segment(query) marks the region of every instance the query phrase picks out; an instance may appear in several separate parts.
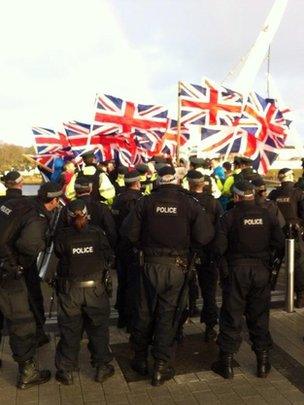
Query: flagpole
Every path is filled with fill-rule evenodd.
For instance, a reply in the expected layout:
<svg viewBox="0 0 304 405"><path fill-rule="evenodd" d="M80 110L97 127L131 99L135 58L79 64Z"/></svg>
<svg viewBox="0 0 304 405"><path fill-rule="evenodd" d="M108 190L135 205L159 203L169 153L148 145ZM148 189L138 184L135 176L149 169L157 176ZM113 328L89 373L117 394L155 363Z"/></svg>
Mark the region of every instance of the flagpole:
<svg viewBox="0 0 304 405"><path fill-rule="evenodd" d="M180 163L180 150L181 132L181 106L180 99L181 87L181 83L179 80L178 85L178 106L177 125L177 137L176 156L176 160L178 166Z"/></svg>
<svg viewBox="0 0 304 405"><path fill-rule="evenodd" d="M41 167L41 168L50 173L53 173L52 169L51 169L48 167L39 162L34 159L29 155L25 154L24 154L21 155L30 162L36 165L37 166ZM41 156L43 156L42 154Z"/></svg>

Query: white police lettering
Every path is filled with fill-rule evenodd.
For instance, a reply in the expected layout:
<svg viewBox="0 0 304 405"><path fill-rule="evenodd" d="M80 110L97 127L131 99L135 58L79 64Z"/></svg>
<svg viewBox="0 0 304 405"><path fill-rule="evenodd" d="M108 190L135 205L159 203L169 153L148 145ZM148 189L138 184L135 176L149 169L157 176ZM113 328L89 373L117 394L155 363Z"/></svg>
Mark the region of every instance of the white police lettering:
<svg viewBox="0 0 304 405"><path fill-rule="evenodd" d="M11 214L12 210L9 208L3 205L0 207L0 209L4 214L9 215Z"/></svg>
<svg viewBox="0 0 304 405"><path fill-rule="evenodd" d="M157 206L156 209L156 213L169 214L177 214L177 207L167 206Z"/></svg>
<svg viewBox="0 0 304 405"><path fill-rule="evenodd" d="M73 248L72 253L74 254L72 255L77 254L83 254L94 253L93 246L86 246L88 247L83 247Z"/></svg>
<svg viewBox="0 0 304 405"><path fill-rule="evenodd" d="M247 225L251 226L254 225L263 225L263 219L261 218L251 218L247 219L244 219L244 223L245 227Z"/></svg>
<svg viewBox="0 0 304 405"><path fill-rule="evenodd" d="M276 198L276 201L280 203L288 203L290 202L290 198L288 197L280 197Z"/></svg>

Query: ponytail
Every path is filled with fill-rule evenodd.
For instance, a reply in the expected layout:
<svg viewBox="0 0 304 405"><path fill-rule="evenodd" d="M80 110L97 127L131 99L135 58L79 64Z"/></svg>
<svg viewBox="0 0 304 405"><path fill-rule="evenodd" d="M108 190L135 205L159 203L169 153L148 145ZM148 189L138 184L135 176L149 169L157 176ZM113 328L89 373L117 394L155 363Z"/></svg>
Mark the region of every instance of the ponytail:
<svg viewBox="0 0 304 405"><path fill-rule="evenodd" d="M81 211L76 211L71 219L71 224L75 229L79 231L83 229L84 229L88 222L88 218L86 214L85 214Z"/></svg>

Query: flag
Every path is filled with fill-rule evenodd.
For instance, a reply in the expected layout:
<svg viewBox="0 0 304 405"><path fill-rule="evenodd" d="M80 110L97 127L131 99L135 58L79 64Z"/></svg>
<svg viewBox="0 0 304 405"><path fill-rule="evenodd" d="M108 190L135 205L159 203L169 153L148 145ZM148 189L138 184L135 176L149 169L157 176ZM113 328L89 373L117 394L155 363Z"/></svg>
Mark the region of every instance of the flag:
<svg viewBox="0 0 304 405"><path fill-rule="evenodd" d="M59 132L55 132L54 130L41 127L32 127L32 131L34 136L34 146L37 154L47 154L54 153L55 150L66 149L66 150L70 149L66 134L61 133Z"/></svg>
<svg viewBox="0 0 304 405"><path fill-rule="evenodd" d="M266 99L253 92L249 97L244 109L242 117L235 120L231 126L211 126L202 128L201 137L203 151L222 154L231 153L238 153L251 158L254 162L254 168L265 174L278 155L279 149L283 148L286 140L288 127L282 112L276 106L274 100Z"/></svg>
<svg viewBox="0 0 304 405"><path fill-rule="evenodd" d="M169 118L167 125L167 130L161 138L154 152L155 155L160 154L165 154L173 156L176 154L177 145L178 137L178 130L177 121ZM180 139L180 146L183 146L188 140L190 135L188 130L185 126L181 126Z"/></svg>
<svg viewBox="0 0 304 405"><path fill-rule="evenodd" d="M256 93L251 93L244 108L243 114L238 123L239 126L246 129L250 133L254 134L257 139L263 142L267 142L271 143L281 149L285 144L287 133L287 124L281 111L277 108L274 99L265 99Z"/></svg>
<svg viewBox="0 0 304 405"><path fill-rule="evenodd" d="M181 124L188 126L189 124L206 126L213 125L230 125L236 118L241 116L243 99L240 94L230 89L217 85L206 79L205 78L202 85L191 84L184 82L180 82L180 93L179 93L181 112Z"/></svg>
<svg viewBox="0 0 304 405"><path fill-rule="evenodd" d="M138 104L123 100L119 98L102 94L97 96L96 101L95 123L99 125L93 125L93 132L103 133L103 135L114 134L124 134L124 137L134 137L139 148L152 152L155 150L156 146L167 127L167 110L164 106L158 105L150 105Z"/></svg>

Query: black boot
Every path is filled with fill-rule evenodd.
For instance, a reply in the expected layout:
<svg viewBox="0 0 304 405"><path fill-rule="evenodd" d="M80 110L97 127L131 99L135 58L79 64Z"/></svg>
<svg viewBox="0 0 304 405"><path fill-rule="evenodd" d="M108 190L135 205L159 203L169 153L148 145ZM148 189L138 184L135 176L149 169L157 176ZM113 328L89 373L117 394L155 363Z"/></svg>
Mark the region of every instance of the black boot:
<svg viewBox="0 0 304 405"><path fill-rule="evenodd" d="M96 370L95 381L101 383L102 383L114 375L115 371L114 366L108 363L97 367Z"/></svg>
<svg viewBox="0 0 304 405"><path fill-rule="evenodd" d="M174 377L175 373L174 369L168 365L168 363L161 360L156 360L155 362L152 379L151 384L154 386L158 386L162 385L166 381L171 379Z"/></svg>
<svg viewBox="0 0 304 405"><path fill-rule="evenodd" d="M140 358L135 356L131 361L131 368L139 374L143 376L144 376L148 374L148 368L147 359L143 358Z"/></svg>
<svg viewBox="0 0 304 405"><path fill-rule="evenodd" d="M219 359L215 362L213 363L211 367L212 371L226 379L231 379L234 377L233 366L233 354L225 352L220 351L219 355Z"/></svg>
<svg viewBox="0 0 304 405"><path fill-rule="evenodd" d="M48 370L43 370L39 371L36 366L36 365L33 359L19 364L19 372L17 380L17 388L22 389L29 388L36 385L43 384L49 381L51 377L51 372Z"/></svg>
<svg viewBox="0 0 304 405"><path fill-rule="evenodd" d="M73 372L68 370L60 369L58 370L57 371L55 377L57 381L65 385L70 385L74 384L73 377Z"/></svg>
<svg viewBox="0 0 304 405"><path fill-rule="evenodd" d="M269 354L267 350L261 350L263 351L258 351L256 352L257 362L257 377L262 378L266 378L269 373L271 369L271 365L269 359Z"/></svg>
<svg viewBox="0 0 304 405"><path fill-rule="evenodd" d="M211 342L215 340L217 335L217 334L213 327L211 326L206 325L206 327L204 337L204 341L207 342Z"/></svg>

